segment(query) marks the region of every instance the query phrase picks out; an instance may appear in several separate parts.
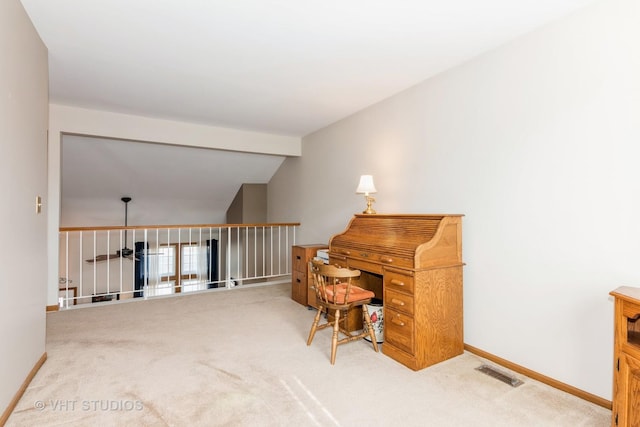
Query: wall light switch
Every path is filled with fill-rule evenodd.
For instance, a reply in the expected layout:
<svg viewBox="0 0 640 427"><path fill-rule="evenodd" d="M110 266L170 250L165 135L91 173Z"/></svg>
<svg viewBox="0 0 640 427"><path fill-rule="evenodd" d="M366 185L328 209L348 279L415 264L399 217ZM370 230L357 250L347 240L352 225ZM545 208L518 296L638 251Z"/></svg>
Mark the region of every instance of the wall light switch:
<svg viewBox="0 0 640 427"><path fill-rule="evenodd" d="M41 213L42 209L42 200L41 196L36 196L36 213L39 214Z"/></svg>

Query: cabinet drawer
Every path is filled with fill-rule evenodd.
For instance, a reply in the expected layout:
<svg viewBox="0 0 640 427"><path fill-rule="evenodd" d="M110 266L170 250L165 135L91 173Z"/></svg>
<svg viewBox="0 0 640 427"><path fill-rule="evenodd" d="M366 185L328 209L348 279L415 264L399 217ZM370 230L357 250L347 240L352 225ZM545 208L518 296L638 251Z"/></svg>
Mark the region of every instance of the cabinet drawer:
<svg viewBox="0 0 640 427"><path fill-rule="evenodd" d="M413 258L399 257L393 257L387 254L383 255L379 253L351 248L342 247L335 245L330 249L337 255L345 256L351 259L360 260L364 262L370 262L377 265L392 265L401 268L411 268L413 265Z"/></svg>
<svg viewBox="0 0 640 427"><path fill-rule="evenodd" d="M386 289L399 291L413 295L414 293L414 277L411 275L405 274L391 270L384 270L384 288Z"/></svg>
<svg viewBox="0 0 640 427"><path fill-rule="evenodd" d="M388 304L385 304L384 315L384 338L386 342L410 354L414 354L414 321L412 317L388 308Z"/></svg>
<svg viewBox="0 0 640 427"><path fill-rule="evenodd" d="M410 315L414 315L414 300L413 296L398 292L394 290L390 289L384 289L384 303L386 307L403 312Z"/></svg>
<svg viewBox="0 0 640 427"><path fill-rule="evenodd" d="M294 271L306 272L308 267L308 262L305 249L300 247L293 247L292 254L292 267Z"/></svg>
<svg viewBox="0 0 640 427"><path fill-rule="evenodd" d="M292 273L292 286L297 287L307 287L307 277L306 272L294 271Z"/></svg>
<svg viewBox="0 0 640 427"><path fill-rule="evenodd" d="M349 259L348 264L349 268L350 268L377 274L382 274L383 272L382 266L378 264L373 263L365 261L353 259Z"/></svg>

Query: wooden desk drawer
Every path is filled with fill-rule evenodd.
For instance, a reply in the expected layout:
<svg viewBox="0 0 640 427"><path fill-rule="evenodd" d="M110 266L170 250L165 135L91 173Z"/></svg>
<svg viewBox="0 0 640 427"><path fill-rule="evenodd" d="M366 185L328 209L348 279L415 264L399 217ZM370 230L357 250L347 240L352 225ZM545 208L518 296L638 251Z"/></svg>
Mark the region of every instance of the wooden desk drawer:
<svg viewBox="0 0 640 427"><path fill-rule="evenodd" d="M362 250L354 248L342 247L335 245L330 248L335 255L344 256L364 262L369 262L381 265L389 265L401 268L413 268L413 257L404 257L396 256L396 257L386 254L382 254L374 251ZM372 239L376 239L373 235Z"/></svg>
<svg viewBox="0 0 640 427"><path fill-rule="evenodd" d="M414 315L414 300L413 296L398 292L394 290L390 289L384 289L384 305L389 308L403 312L410 315Z"/></svg>
<svg viewBox="0 0 640 427"><path fill-rule="evenodd" d="M296 271L292 271L292 286L297 287L307 287L307 276L305 272Z"/></svg>
<svg viewBox="0 0 640 427"><path fill-rule="evenodd" d="M414 321L412 317L406 315L391 309L385 304L384 315L384 338L386 342L410 354L414 354Z"/></svg>
<svg viewBox="0 0 640 427"><path fill-rule="evenodd" d="M384 284L383 282L384 289L395 290L414 295L414 277L411 275L405 274L392 270L385 269L384 274Z"/></svg>
<svg viewBox="0 0 640 427"><path fill-rule="evenodd" d="M377 274L382 274L383 270L381 265L369 262L350 258L347 262L349 267L350 268Z"/></svg>
<svg viewBox="0 0 640 427"><path fill-rule="evenodd" d="M293 264L292 266L294 271L305 272L307 271L309 259L308 261L307 257L307 252L305 248L299 247L294 246L292 250L292 256Z"/></svg>

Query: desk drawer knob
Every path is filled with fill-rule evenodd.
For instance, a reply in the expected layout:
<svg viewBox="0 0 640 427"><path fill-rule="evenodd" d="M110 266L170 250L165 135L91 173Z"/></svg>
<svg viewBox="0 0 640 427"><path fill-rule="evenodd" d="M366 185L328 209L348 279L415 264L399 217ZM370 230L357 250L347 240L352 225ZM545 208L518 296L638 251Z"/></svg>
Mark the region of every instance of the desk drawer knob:
<svg viewBox="0 0 640 427"><path fill-rule="evenodd" d="M396 305L399 306L404 306L405 304L404 302L395 298L392 298L391 301L391 303Z"/></svg>
<svg viewBox="0 0 640 427"><path fill-rule="evenodd" d="M390 282L390 284L397 286L405 286L405 283L402 281L396 279L392 279Z"/></svg>
<svg viewBox="0 0 640 427"><path fill-rule="evenodd" d="M381 262L391 264L389 263L393 263L393 259L389 257L381 257L380 260Z"/></svg>
<svg viewBox="0 0 640 427"><path fill-rule="evenodd" d="M395 324L399 326L405 326L405 323L400 320L396 318L394 318L390 321Z"/></svg>

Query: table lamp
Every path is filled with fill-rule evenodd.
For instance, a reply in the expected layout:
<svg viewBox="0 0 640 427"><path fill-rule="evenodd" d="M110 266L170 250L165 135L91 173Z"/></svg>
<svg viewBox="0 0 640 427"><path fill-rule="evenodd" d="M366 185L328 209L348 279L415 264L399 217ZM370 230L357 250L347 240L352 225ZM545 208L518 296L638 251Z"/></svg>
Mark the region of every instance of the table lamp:
<svg viewBox="0 0 640 427"><path fill-rule="evenodd" d="M375 200L375 198L371 197L369 193L376 193L377 191L374 185L373 179L372 175L363 175L360 177L360 181L355 194L364 194L367 204L367 208L363 212L363 214L376 214L376 211L372 209L372 204Z"/></svg>

